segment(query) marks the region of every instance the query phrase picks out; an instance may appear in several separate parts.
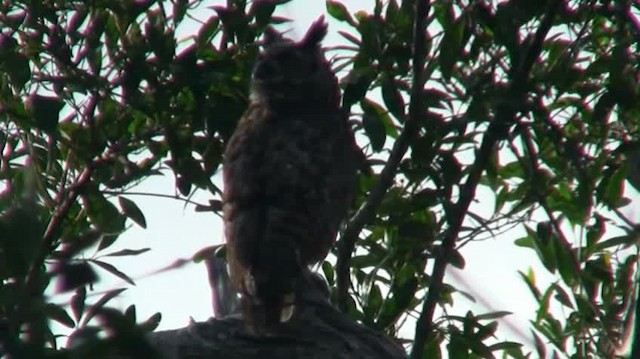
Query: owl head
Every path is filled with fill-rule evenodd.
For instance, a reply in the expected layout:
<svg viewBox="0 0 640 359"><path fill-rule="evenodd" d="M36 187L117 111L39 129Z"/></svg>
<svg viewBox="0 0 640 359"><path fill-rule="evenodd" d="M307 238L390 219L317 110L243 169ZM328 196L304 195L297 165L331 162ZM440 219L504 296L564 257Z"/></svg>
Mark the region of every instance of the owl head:
<svg viewBox="0 0 640 359"><path fill-rule="evenodd" d="M313 23L303 38L298 42L294 42L272 28L267 29L264 36L263 49L254 67L252 79L251 96L252 101L263 102L273 105L301 106L305 108L320 106L335 106L339 100L339 91L336 78L324 56L320 43L327 33L327 25L321 17Z"/></svg>

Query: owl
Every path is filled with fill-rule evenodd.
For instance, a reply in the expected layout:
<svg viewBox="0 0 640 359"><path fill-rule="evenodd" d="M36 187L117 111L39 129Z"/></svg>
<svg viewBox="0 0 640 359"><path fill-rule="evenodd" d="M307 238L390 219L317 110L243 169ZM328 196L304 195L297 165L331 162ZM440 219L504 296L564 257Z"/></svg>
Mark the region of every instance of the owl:
<svg viewBox="0 0 640 359"><path fill-rule="evenodd" d="M339 109L340 95L337 79L324 56L320 43L327 33L327 26L322 17L313 23L300 42L294 42L271 28L265 32L262 51L253 69L248 109L240 120L225 149L223 162L224 202L223 208L229 270L232 283L241 296L242 315L248 330L258 335L272 333L295 315L295 284L310 274L310 266L324 259L334 242L341 223L348 213L356 183L356 157L359 152L345 114Z"/></svg>

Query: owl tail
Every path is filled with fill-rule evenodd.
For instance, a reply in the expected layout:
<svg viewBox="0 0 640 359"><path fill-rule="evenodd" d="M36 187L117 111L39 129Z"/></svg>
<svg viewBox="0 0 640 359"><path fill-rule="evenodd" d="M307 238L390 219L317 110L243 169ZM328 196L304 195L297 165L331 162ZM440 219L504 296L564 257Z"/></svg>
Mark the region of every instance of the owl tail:
<svg viewBox="0 0 640 359"><path fill-rule="evenodd" d="M277 237L265 242L260 249L254 265L245 279L245 287L248 297L244 307L249 326L253 326L258 334L262 328L268 331L282 323L288 322L293 316L295 311L295 287L302 270L297 247L293 241L281 237Z"/></svg>
<svg viewBox="0 0 640 359"><path fill-rule="evenodd" d="M272 291L259 293L256 288L254 278L246 278L247 283L244 288L249 289L242 299L243 314L247 328L256 335L264 335L274 331L279 324L290 321L295 311L295 292L291 292L281 293Z"/></svg>

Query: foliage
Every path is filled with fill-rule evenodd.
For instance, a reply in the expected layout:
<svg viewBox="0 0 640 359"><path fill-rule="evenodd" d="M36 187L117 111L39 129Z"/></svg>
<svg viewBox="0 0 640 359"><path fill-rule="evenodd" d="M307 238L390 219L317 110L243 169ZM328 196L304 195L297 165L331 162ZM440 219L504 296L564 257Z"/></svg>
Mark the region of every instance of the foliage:
<svg viewBox="0 0 640 359"><path fill-rule="evenodd" d="M327 1L327 13L348 28L334 67L342 70L343 106L353 111L352 119L374 174L361 176L358 207L339 241L336 268L326 262L322 267L338 305L366 325L395 337L412 316L418 318L412 338L405 338L413 358L441 357L444 349L454 358L504 356L524 359L526 350L514 342L496 342L492 337L504 312L435 317L435 309L451 306L456 288L442 281L446 266L465 267L459 250L465 244L517 225L527 231L515 244L532 249L557 281L540 289L533 271L520 273L540 306L531 324L537 357L611 357L623 335L634 301L637 258L637 225L623 216L625 180L637 185L640 122L637 9L622 1L488 1L376 1L372 12L349 13L347 2ZM85 302L98 266L129 282L128 276L104 260L111 256L137 255L142 251L109 252L109 248L127 228L127 219L145 228L145 216L127 193L147 177L169 172L174 175L178 199L187 200L197 189L211 192L212 201L195 209L220 212L220 191L210 179L219 168L223 148L246 104L249 75L258 50L256 43L267 25L286 22L272 13L287 0L256 1L234 0L216 8L189 41L178 41L176 31L204 1L17 1L0 4L0 269L0 329L3 349L17 357L40 357L46 354L92 356L109 344L129 351L131 341L157 326L159 315L137 325L134 307L120 314L105 305L120 292L110 292L94 303ZM476 214L468 208L480 186L495 192L494 210ZM44 291L54 282L63 290L76 290L68 308L50 302ZM75 329L67 349L58 349L49 319ZM425 30L414 33L415 19L423 5ZM86 258L86 248L96 248L95 255ZM557 316L559 306L569 315ZM111 333L106 342L100 332Z"/></svg>

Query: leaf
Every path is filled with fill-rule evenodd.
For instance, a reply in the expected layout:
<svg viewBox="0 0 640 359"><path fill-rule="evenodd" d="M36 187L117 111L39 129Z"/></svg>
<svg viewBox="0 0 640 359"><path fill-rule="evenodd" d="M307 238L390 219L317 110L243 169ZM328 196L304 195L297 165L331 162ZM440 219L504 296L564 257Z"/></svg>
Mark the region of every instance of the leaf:
<svg viewBox="0 0 640 359"><path fill-rule="evenodd" d="M366 320L371 323L375 323L375 318L379 312L383 302L382 295L379 287L377 284L373 284L367 294L366 300L366 304L363 308Z"/></svg>
<svg viewBox="0 0 640 359"><path fill-rule="evenodd" d="M342 31L338 31L338 33L342 36L348 41L354 44L355 45L360 46L361 44L361 40L352 35L346 32Z"/></svg>
<svg viewBox="0 0 640 359"><path fill-rule="evenodd" d="M48 318L52 319L65 326L69 328L75 328L75 322L64 309L57 305L52 303L47 303L46 305L45 312Z"/></svg>
<svg viewBox="0 0 640 359"><path fill-rule="evenodd" d="M141 248L143 249L134 250L130 249L126 249L103 255L106 256L116 257L119 256L135 256L146 252L150 250L150 248Z"/></svg>
<svg viewBox="0 0 640 359"><path fill-rule="evenodd" d="M106 199L103 194L94 188L88 189L83 197L84 201L84 206L91 221L94 225L106 234L119 234L125 229L125 218L115 206L115 205Z"/></svg>
<svg viewBox="0 0 640 359"><path fill-rule="evenodd" d="M338 1L326 1L326 9L328 14L335 19L342 22L347 22L353 26L355 26L355 23L344 4Z"/></svg>
<svg viewBox="0 0 640 359"><path fill-rule="evenodd" d="M536 350L539 358L546 358L546 346L545 344L542 340L536 333L532 331L533 336L534 334L535 346Z"/></svg>
<svg viewBox="0 0 640 359"><path fill-rule="evenodd" d="M569 308L574 309L574 306L569 296L564 289L560 286L556 284L553 284L554 288L555 288L556 292L555 298L563 305Z"/></svg>
<svg viewBox="0 0 640 359"><path fill-rule="evenodd" d="M122 288L118 289L112 290L106 293L97 301L92 305L88 309L85 317L80 326L83 327L95 316L100 309L106 305L109 301L117 296L126 290L126 288Z"/></svg>
<svg viewBox="0 0 640 359"><path fill-rule="evenodd" d="M136 308L135 305L129 305L131 306L127 307L123 314L130 322L135 323L137 320Z"/></svg>
<svg viewBox="0 0 640 359"><path fill-rule="evenodd" d="M595 245L595 251L597 252L605 250L613 247L622 246L625 248L627 248L632 245L635 244L638 239L638 235L637 234L633 235L627 235L617 236L600 242Z"/></svg>
<svg viewBox="0 0 640 359"><path fill-rule="evenodd" d="M352 105L363 99L373 79L370 74L365 71L353 68L350 72L343 80L345 87L343 95L343 100L342 107L345 109L350 109Z"/></svg>
<svg viewBox="0 0 640 359"><path fill-rule="evenodd" d="M209 205L207 206L199 204L195 206L195 211L198 212L219 212L223 209L223 205L222 201L218 200L209 200Z"/></svg>
<svg viewBox="0 0 640 359"><path fill-rule="evenodd" d="M378 152L383 149L386 139L386 134L385 127L382 122L380 118L376 116L375 112L365 110L365 112L363 115L363 123L364 129L370 141L372 149L376 152Z"/></svg>
<svg viewBox="0 0 640 359"><path fill-rule="evenodd" d="M186 13L189 3L188 5L189 0L174 0L173 3L173 20L174 28L176 28L182 21Z"/></svg>
<svg viewBox="0 0 640 359"><path fill-rule="evenodd" d="M43 131L48 134L52 134L56 131L59 120L59 113L64 106L64 102L58 98L38 95L33 94L28 98L26 108L28 109L35 122L35 127Z"/></svg>
<svg viewBox="0 0 640 359"><path fill-rule="evenodd" d="M489 320L502 318L509 315L512 315L513 313L509 311L494 311L496 312L491 312L475 316L479 320Z"/></svg>
<svg viewBox="0 0 640 359"><path fill-rule="evenodd" d="M145 216L139 208L133 201L119 195L118 199L124 215L133 220L137 224L141 227L146 229L147 226Z"/></svg>
<svg viewBox="0 0 640 359"><path fill-rule="evenodd" d="M70 305L76 321L80 321L85 308L86 294L86 287L83 286L77 289L75 293L71 298Z"/></svg>
<svg viewBox="0 0 640 359"><path fill-rule="evenodd" d="M95 259L90 259L91 262L99 266L114 275L120 278L128 283L132 285L135 285L134 281L129 277L114 266L108 263Z"/></svg>
<svg viewBox="0 0 640 359"><path fill-rule="evenodd" d="M12 86L18 91L22 90L31 77L31 71L29 65L29 59L24 54L16 52L12 52L4 55L1 63L8 73Z"/></svg>
<svg viewBox="0 0 640 359"><path fill-rule="evenodd" d="M465 25L464 18L461 17L443 30L445 31L441 44L439 59L440 69L444 78L448 81L452 74L454 66L458 61L462 52L464 31Z"/></svg>
<svg viewBox="0 0 640 359"><path fill-rule="evenodd" d="M494 335L498 328L498 321L494 321L482 326L481 326L475 335L475 338L482 341ZM487 350L483 347L483 351Z"/></svg>
<svg viewBox="0 0 640 359"><path fill-rule="evenodd" d="M153 331L157 328L160 323L162 318L162 314L160 312L156 312L156 313L149 317L148 319L141 323L139 325L142 330L147 332L151 332Z"/></svg>
<svg viewBox="0 0 640 359"><path fill-rule="evenodd" d="M211 16L200 28L198 31L197 40L199 47L203 47L210 43L215 35L220 31L220 20L216 16Z"/></svg>
<svg viewBox="0 0 640 359"><path fill-rule="evenodd" d="M535 273L530 269L527 274L523 273L522 271L518 271L518 273L524 281L536 300L537 301L539 301L542 295L539 290L536 286L535 281Z"/></svg>
<svg viewBox="0 0 640 359"><path fill-rule="evenodd" d="M254 1L249 12L249 16L254 16L256 24L262 26L266 26L270 21L272 15L276 7L276 5L271 1Z"/></svg>
<svg viewBox="0 0 640 359"><path fill-rule="evenodd" d="M387 79L382 82L381 91L383 100L388 109L391 114L401 121L405 121L405 103L403 98L398 88L393 79Z"/></svg>
<svg viewBox="0 0 640 359"><path fill-rule="evenodd" d="M62 263L55 268L55 271L58 278L58 282L56 288L57 291L64 292L72 290L82 286L96 282L98 278L93 269L86 261L76 263Z"/></svg>
<svg viewBox="0 0 640 359"><path fill-rule="evenodd" d="M617 208L624 204L622 200L624 191L624 186L627 172L626 169L626 164L615 170L611 177L604 179L607 180L603 200L612 207Z"/></svg>
<svg viewBox="0 0 640 359"><path fill-rule="evenodd" d="M448 258L450 264L459 269L464 269L465 265L465 260L464 258L459 251L455 250L454 249L451 253L451 257Z"/></svg>
<svg viewBox="0 0 640 359"><path fill-rule="evenodd" d="M330 286L334 286L335 274L335 270L332 264L325 260L322 264L322 269L325 277Z"/></svg>
<svg viewBox="0 0 640 359"><path fill-rule="evenodd" d="M558 270L563 280L568 286L572 286L576 283L576 279L577 275L576 270L574 266L574 261L573 252L569 249L563 245L562 240L560 236L552 236L554 248Z"/></svg>

